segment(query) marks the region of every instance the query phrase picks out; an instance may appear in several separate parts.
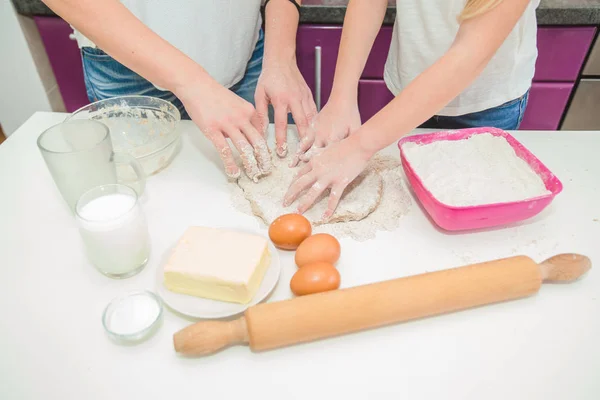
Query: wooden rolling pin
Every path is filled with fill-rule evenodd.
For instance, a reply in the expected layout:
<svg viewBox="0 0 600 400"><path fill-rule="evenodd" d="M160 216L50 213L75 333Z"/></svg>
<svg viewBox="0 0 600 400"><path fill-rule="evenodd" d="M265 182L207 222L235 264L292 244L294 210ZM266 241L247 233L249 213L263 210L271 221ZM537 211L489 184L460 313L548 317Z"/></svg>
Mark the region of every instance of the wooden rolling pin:
<svg viewBox="0 0 600 400"><path fill-rule="evenodd" d="M386 325L465 309L477 306L525 297L534 294L540 289L542 282L570 282L576 280L592 267L588 257L574 254L560 254L539 264L526 256L519 256L355 287L299 297L284 301L260 304L247 309L243 317L232 321L203 321L190 326L174 334L174 347L177 352L186 355L207 355L234 344L248 344L253 351L261 351Z"/></svg>

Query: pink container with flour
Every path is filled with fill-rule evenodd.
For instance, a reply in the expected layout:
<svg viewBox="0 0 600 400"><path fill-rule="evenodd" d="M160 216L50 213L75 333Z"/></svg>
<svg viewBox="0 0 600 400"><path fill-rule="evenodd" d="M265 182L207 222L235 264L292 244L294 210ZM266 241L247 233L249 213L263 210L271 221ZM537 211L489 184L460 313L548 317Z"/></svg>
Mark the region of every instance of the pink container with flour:
<svg viewBox="0 0 600 400"><path fill-rule="evenodd" d="M410 136L401 139L398 144L404 170L409 182L422 205L437 225L446 230L453 231L469 230L487 228L510 224L530 218L541 212L562 190L562 183L544 164L511 135L502 130L494 128L474 128L455 131L446 131ZM452 206L443 203L429 191L406 158L403 145L410 142L423 145L439 141L453 141L467 139L474 135L484 134L485 133L503 137L514 150L517 156L526 162L531 168L542 180L546 188L550 193L521 201L487 204L471 206Z"/></svg>

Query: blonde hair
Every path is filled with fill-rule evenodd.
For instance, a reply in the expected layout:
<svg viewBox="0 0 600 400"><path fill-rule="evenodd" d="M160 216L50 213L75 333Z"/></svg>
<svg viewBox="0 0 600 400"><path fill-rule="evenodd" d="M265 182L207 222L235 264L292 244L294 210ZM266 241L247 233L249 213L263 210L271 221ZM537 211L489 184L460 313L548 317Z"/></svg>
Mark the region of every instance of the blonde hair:
<svg viewBox="0 0 600 400"><path fill-rule="evenodd" d="M469 19L476 17L489 11L493 9L500 4L503 0L468 0L462 12L458 17L459 23Z"/></svg>

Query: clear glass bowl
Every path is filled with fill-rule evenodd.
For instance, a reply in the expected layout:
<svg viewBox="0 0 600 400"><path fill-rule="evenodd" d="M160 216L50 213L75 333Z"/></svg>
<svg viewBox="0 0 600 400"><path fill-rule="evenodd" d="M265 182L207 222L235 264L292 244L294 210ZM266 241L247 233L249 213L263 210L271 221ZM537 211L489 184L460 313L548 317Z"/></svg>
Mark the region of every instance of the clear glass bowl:
<svg viewBox="0 0 600 400"><path fill-rule="evenodd" d="M137 291L113 299L107 306L103 314L102 319L103 326L107 334L115 341L125 343L133 343L140 342L147 338L156 331L162 320L163 308L160 298L150 291Z"/></svg>
<svg viewBox="0 0 600 400"><path fill-rule="evenodd" d="M179 110L169 102L158 98L147 96L121 96L92 103L81 108L70 115L66 120L77 119L93 119L102 122L109 128L114 152L125 152L130 154L140 162L147 176L157 173L169 165L180 149L180 132L178 128L181 117Z"/></svg>

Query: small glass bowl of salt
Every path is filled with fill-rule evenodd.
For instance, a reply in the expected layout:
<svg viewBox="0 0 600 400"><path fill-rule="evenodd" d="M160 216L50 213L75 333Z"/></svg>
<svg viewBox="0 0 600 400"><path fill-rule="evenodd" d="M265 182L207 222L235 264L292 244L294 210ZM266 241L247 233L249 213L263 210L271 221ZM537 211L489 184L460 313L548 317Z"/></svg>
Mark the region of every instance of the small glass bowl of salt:
<svg viewBox="0 0 600 400"><path fill-rule="evenodd" d="M102 319L103 326L108 335L114 340L118 342L140 342L148 337L155 332L162 318L162 305L160 300L154 293L147 291L138 291L121 296L114 299L109 303L104 312Z"/></svg>

